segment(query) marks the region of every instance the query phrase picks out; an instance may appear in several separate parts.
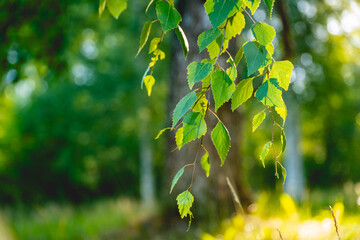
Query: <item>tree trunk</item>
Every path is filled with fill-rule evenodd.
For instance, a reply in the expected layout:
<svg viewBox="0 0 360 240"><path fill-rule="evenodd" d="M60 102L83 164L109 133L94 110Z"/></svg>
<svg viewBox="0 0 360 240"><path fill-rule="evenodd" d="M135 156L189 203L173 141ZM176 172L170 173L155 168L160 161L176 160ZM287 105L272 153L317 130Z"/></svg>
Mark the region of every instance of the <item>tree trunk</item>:
<svg viewBox="0 0 360 240"><path fill-rule="evenodd" d="M286 101L288 112L285 130L287 138L287 145L284 160L287 173L287 179L285 183L285 192L295 199L300 202L303 195L305 185L303 161L302 155L299 149L299 145L301 137L301 123L299 103L297 101L294 93L290 87L288 92L286 94ZM286 9L288 9L284 0L278 0L277 4L277 8L283 27L282 38L282 42L284 46L284 59L290 59L294 57L294 51L293 42L291 37L290 24Z"/></svg>
<svg viewBox="0 0 360 240"><path fill-rule="evenodd" d="M151 143L150 138L151 140L151 135L150 135L147 127L149 122L149 114L146 108L143 108L139 117L140 120L139 129L140 157L140 195L142 204L147 207L151 207L154 205L155 195L154 175L153 170L153 156Z"/></svg>

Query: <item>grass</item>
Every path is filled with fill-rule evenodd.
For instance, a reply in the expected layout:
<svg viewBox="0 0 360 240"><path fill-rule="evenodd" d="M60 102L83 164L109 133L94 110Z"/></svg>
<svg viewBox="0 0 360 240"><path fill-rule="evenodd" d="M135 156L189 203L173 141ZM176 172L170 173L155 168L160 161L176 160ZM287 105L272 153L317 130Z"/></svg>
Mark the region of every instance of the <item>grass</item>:
<svg viewBox="0 0 360 240"><path fill-rule="evenodd" d="M156 212L151 208L144 208L136 201L129 199L120 199L116 200L104 200L96 203L84 205L76 208L70 205L49 204L45 206L35 208L30 211L21 209L9 209L5 210L1 222L0 218L0 231L7 235L2 238L0 234L0 239L4 239L15 240L19 239L23 240L68 239L74 240L81 239L112 239L121 234L122 231L126 231L129 226L136 229L139 224L152 216Z"/></svg>
<svg viewBox="0 0 360 240"><path fill-rule="evenodd" d="M245 215L237 215L230 219L225 220L215 234L203 233L201 239L204 240L219 240L276 239L310 240L321 239L339 239L337 234L334 219L328 204L323 206L313 205L311 201L298 206L288 195L282 194L276 197L266 193L262 193L259 197L257 203L251 205L249 208L250 213ZM360 214L359 207L346 210L342 201L338 201L332 206L335 219L336 219L341 240L360 240ZM324 197L327 194L323 193Z"/></svg>

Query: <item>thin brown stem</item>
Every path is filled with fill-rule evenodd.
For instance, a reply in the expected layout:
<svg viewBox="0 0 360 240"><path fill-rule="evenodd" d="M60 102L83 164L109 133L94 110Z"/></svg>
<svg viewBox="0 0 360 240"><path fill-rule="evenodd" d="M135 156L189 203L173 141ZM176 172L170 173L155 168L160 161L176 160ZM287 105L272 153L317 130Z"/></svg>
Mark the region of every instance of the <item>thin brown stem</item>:
<svg viewBox="0 0 360 240"><path fill-rule="evenodd" d="M281 240L283 240L282 234L281 233L279 229L280 228L276 228L279 234Z"/></svg>
<svg viewBox="0 0 360 240"><path fill-rule="evenodd" d="M218 117L216 113L214 113L209 107L208 111L209 109L209 112L213 114L218 120L219 121L221 122L220 118Z"/></svg>
<svg viewBox="0 0 360 240"><path fill-rule="evenodd" d="M252 16L248 13L244 7L241 7L246 14L251 20L255 25L257 23Z"/></svg>
<svg viewBox="0 0 360 240"><path fill-rule="evenodd" d="M195 159L193 163L192 162L193 168L192 177L190 185L188 188L189 192L191 190L194 180L196 165L197 160L199 156L199 154L201 147L203 144L203 137L205 136L202 136L201 139L201 141L199 145Z"/></svg>
<svg viewBox="0 0 360 240"><path fill-rule="evenodd" d="M279 177L278 172L278 164L279 162L277 157L276 154L275 144L274 139L274 133L275 129L274 128L276 124L276 122L275 122L273 113L270 107L269 108L269 112L271 113L273 125L272 126L272 141L271 139L274 154L275 162L275 176Z"/></svg>
<svg viewBox="0 0 360 240"><path fill-rule="evenodd" d="M334 222L335 227L338 239L341 240L338 227L337 221L333 210L331 206L329 204L329 207L331 211Z"/></svg>
<svg viewBox="0 0 360 240"><path fill-rule="evenodd" d="M223 46L225 38L226 31L227 27L228 19L227 19L225 24L223 36L222 41L218 55L216 59L216 61L214 65L215 67L217 63L223 49Z"/></svg>

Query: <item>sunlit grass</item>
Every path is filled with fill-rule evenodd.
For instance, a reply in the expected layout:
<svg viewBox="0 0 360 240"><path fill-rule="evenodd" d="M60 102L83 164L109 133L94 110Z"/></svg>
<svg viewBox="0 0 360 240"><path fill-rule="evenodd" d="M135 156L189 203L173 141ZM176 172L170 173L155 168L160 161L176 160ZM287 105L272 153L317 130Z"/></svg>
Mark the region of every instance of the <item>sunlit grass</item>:
<svg viewBox="0 0 360 240"><path fill-rule="evenodd" d="M324 206L318 210L319 206L312 206L311 202L304 203L299 207L288 195L283 194L276 198L265 193L262 193L257 202L249 207L250 213L245 215L237 215L230 219L224 221L221 228L217 233L213 234L206 233L202 234L202 240L221 240L266 239L297 239L301 240L330 239L338 239L334 221L330 208L328 206ZM360 239L360 214L358 210L347 211L342 202L338 202L333 205L333 210L341 239Z"/></svg>

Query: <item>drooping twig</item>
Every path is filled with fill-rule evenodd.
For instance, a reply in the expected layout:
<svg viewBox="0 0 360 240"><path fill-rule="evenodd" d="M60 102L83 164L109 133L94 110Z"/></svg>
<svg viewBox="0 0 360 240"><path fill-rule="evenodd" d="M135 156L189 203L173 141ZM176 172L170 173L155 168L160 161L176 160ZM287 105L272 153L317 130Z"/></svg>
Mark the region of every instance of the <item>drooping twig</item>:
<svg viewBox="0 0 360 240"><path fill-rule="evenodd" d="M341 240L339 233L339 231L337 221L333 210L331 206L329 204L330 211L331 211L334 222L335 227L338 239Z"/></svg>
<svg viewBox="0 0 360 240"><path fill-rule="evenodd" d="M228 19L227 19L225 24L223 37L222 40L222 41L218 55L216 59L216 61L214 65L215 67L221 54L225 38L226 31L227 27Z"/></svg>
<svg viewBox="0 0 360 240"><path fill-rule="evenodd" d="M255 25L256 22L252 16L247 12L245 8L241 7L246 14L252 21Z"/></svg>
<svg viewBox="0 0 360 240"><path fill-rule="evenodd" d="M281 233L279 229L280 228L276 228L276 229L278 232L281 240L283 240L282 234Z"/></svg>
<svg viewBox="0 0 360 240"><path fill-rule="evenodd" d="M237 193L236 192L230 181L228 177L226 177L227 183L229 187L233 197L234 203L235 205L235 202L240 210L240 212L244 217L245 215L245 213L240 201L240 200Z"/></svg>

